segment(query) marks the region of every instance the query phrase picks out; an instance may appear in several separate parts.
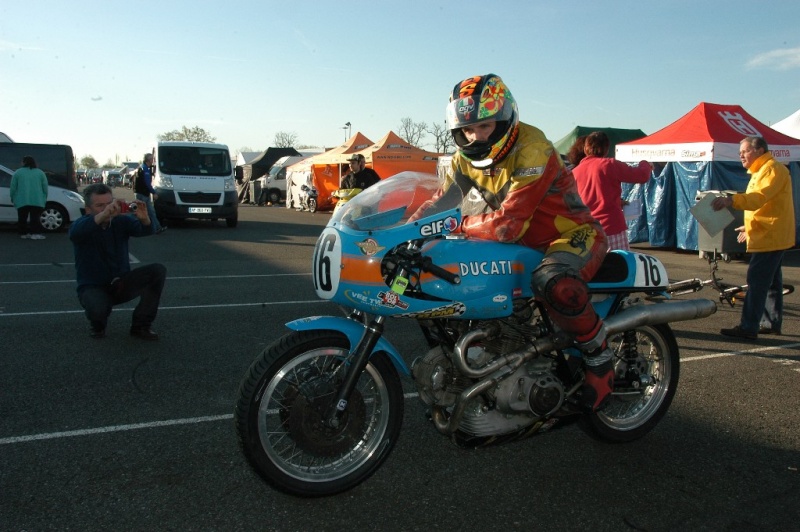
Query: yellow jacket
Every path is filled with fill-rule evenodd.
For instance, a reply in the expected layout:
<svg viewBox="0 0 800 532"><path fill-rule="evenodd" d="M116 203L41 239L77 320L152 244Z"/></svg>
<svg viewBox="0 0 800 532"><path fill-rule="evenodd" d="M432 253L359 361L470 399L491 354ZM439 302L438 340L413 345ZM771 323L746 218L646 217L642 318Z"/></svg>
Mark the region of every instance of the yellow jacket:
<svg viewBox="0 0 800 532"><path fill-rule="evenodd" d="M786 166L774 160L770 152L766 152L752 163L747 172L752 175L745 192L732 196L733 208L744 211L744 224L747 237L747 252L763 252L783 250L791 248L795 245L795 216L790 173Z"/></svg>

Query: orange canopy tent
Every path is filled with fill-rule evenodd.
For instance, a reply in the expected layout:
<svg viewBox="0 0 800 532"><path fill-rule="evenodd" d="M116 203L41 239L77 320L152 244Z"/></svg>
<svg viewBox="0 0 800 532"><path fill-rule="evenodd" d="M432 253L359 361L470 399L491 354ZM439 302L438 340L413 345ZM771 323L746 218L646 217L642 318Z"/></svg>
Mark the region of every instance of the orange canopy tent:
<svg viewBox="0 0 800 532"><path fill-rule="evenodd" d="M404 171L415 171L435 174L439 154L423 150L408 143L391 131L375 144L362 134L358 132L343 144L324 153L306 159L290 167L287 171L287 185L298 189L301 183L312 184L318 191L318 208L322 210L332 207L331 194L339 188L341 178L348 172L347 165L352 155L358 153L364 155L367 166L373 168L378 174L383 179ZM299 203L288 198L290 193L287 188L287 208Z"/></svg>
<svg viewBox="0 0 800 532"><path fill-rule="evenodd" d="M369 147L359 152L364 155L367 164L383 179L404 171L413 171L436 174L437 162L440 154L426 151L416 147L408 143L390 130L381 140Z"/></svg>
<svg viewBox="0 0 800 532"><path fill-rule="evenodd" d="M313 185L318 190L318 208L323 209L331 207L333 204L330 198L332 192L338 189L341 178L347 171L348 160L355 153L372 145L372 141L361 133L357 132L341 145L292 165L287 170L287 198L286 207L290 208L298 204L299 187L303 184Z"/></svg>

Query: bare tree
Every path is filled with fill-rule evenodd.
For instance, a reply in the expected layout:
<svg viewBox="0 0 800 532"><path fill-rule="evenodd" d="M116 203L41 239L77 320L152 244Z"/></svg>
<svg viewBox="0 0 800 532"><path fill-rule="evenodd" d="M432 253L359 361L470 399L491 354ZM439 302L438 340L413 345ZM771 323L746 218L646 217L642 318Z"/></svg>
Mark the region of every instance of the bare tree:
<svg viewBox="0 0 800 532"><path fill-rule="evenodd" d="M432 134L434 138L434 151L438 153L452 153L456 147L450 130L444 125L440 123L433 123L428 131L428 132Z"/></svg>
<svg viewBox="0 0 800 532"><path fill-rule="evenodd" d="M216 142L216 137L211 136L209 132L198 126L189 129L187 126L182 126L181 130L174 130L157 136L158 140L165 141L185 141L208 142Z"/></svg>
<svg viewBox="0 0 800 532"><path fill-rule="evenodd" d="M297 134L293 132L278 131L275 135L273 142L273 146L281 148L287 148L292 147L296 144L297 140Z"/></svg>
<svg viewBox="0 0 800 532"><path fill-rule="evenodd" d="M424 138L427 132L427 125L423 122L415 122L409 117L401 118L401 124L398 130L398 135L410 144L416 147L421 147Z"/></svg>

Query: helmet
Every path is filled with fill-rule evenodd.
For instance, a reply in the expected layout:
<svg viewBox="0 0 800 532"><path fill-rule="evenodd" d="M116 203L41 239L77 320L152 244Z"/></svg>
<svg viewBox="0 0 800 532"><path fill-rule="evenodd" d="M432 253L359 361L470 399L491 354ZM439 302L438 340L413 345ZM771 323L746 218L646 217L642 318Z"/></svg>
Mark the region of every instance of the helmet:
<svg viewBox="0 0 800 532"><path fill-rule="evenodd" d="M461 153L475 168L485 168L500 162L511 150L517 138L519 119L517 105L509 89L498 75L491 74L466 79L455 85L447 109L447 124ZM468 142L462 128L485 122L496 122L495 130L486 141Z"/></svg>

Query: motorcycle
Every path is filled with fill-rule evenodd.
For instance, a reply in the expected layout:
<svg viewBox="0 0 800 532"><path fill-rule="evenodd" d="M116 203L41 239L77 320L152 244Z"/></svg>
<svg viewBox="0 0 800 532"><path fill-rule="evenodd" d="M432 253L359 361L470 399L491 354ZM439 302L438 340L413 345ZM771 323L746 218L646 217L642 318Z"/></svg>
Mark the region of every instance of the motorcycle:
<svg viewBox="0 0 800 532"><path fill-rule="evenodd" d="M307 210L312 213L316 212L317 208L317 201L318 193L315 187L304 184L300 187L301 192L299 195L299 206L300 210Z"/></svg>
<svg viewBox="0 0 800 532"><path fill-rule="evenodd" d="M333 215L317 241L312 262L314 287L318 297L338 303L347 315L306 317L286 323L291 331L267 347L254 361L241 382L235 413L235 423L241 447L251 467L275 488L290 494L309 497L331 495L353 488L376 472L388 457L401 432L404 404L401 376L411 377L436 429L462 447L477 447L520 439L577 422L592 437L611 442L629 442L645 436L667 412L677 388L679 373L679 350L669 322L707 317L716 311L716 303L705 299L673 301L663 292L669 283L664 265L655 257L636 252L611 251L590 285L593 306L604 320L608 341L615 354L615 388L609 403L600 411L586 414L578 405L576 394L584 379L582 355L570 339L554 326L531 290L531 274L544 256L539 251L519 245L471 239L453 232L460 224L466 200L455 185L417 219L411 216L440 187L437 176L407 172L385 180L363 191ZM401 353L382 335L388 317L417 319L430 350L408 366Z"/></svg>
<svg viewBox="0 0 800 532"><path fill-rule="evenodd" d="M336 202L333 210L333 214L345 206L347 202L360 193L363 190L359 188L350 188L348 189L338 189L331 194L331 197L336 200Z"/></svg>

